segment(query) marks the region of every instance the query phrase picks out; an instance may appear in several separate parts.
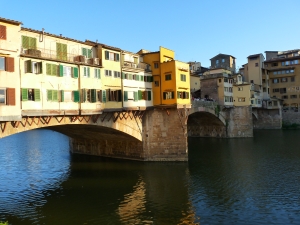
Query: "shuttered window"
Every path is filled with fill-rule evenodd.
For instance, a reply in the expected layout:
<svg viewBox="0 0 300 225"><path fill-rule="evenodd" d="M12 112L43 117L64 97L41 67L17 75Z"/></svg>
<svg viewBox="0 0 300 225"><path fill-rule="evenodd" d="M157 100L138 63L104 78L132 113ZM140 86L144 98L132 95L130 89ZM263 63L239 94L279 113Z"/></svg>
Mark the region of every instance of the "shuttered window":
<svg viewBox="0 0 300 225"><path fill-rule="evenodd" d="M106 103L106 90L102 90L102 102L105 103Z"/></svg>
<svg viewBox="0 0 300 225"><path fill-rule="evenodd" d="M9 88L5 89L7 90L7 105L16 105L15 94L15 88Z"/></svg>
<svg viewBox="0 0 300 225"><path fill-rule="evenodd" d="M8 72L14 72L14 58L10 57L6 57L5 60L5 70Z"/></svg>
<svg viewBox="0 0 300 225"><path fill-rule="evenodd" d="M92 89L91 88L90 93L91 102L94 103L97 101L96 94L96 89Z"/></svg>
<svg viewBox="0 0 300 225"><path fill-rule="evenodd" d="M26 49L37 49L37 39L32 37L24 36L22 36L22 47Z"/></svg>
<svg viewBox="0 0 300 225"><path fill-rule="evenodd" d="M22 88L21 91L21 97L22 101L27 101L28 99L28 89L26 88Z"/></svg>
<svg viewBox="0 0 300 225"><path fill-rule="evenodd" d="M128 100L128 91L124 91L124 102L127 102Z"/></svg>
<svg viewBox="0 0 300 225"><path fill-rule="evenodd" d="M59 67L59 66L55 64L48 64L47 62L46 67L46 73L47 75L58 76L56 75L60 74L59 69L58 71Z"/></svg>
<svg viewBox="0 0 300 225"><path fill-rule="evenodd" d="M92 58L92 50L91 49L83 48L82 49L82 55L86 56L86 58Z"/></svg>
<svg viewBox="0 0 300 225"><path fill-rule="evenodd" d="M80 102L80 95L79 91L73 91L73 96L74 102Z"/></svg>
<svg viewBox="0 0 300 225"><path fill-rule="evenodd" d="M105 51L105 59L108 60L109 60L109 51Z"/></svg>
<svg viewBox="0 0 300 225"><path fill-rule="evenodd" d="M101 79L100 69L95 68L94 73L94 78Z"/></svg>
<svg viewBox="0 0 300 225"><path fill-rule="evenodd" d="M41 100L40 95L40 89L34 89L34 101L40 101Z"/></svg>
<svg viewBox="0 0 300 225"><path fill-rule="evenodd" d="M78 68L77 67L73 67L73 78L78 78Z"/></svg>
<svg viewBox="0 0 300 225"><path fill-rule="evenodd" d="M6 26L0 25L0 39L5 40L7 39L6 32Z"/></svg>
<svg viewBox="0 0 300 225"><path fill-rule="evenodd" d="M58 101L58 91L56 90L47 90L47 100L50 101Z"/></svg>
<svg viewBox="0 0 300 225"><path fill-rule="evenodd" d="M148 91L148 100L151 100L151 91Z"/></svg>
<svg viewBox="0 0 300 225"><path fill-rule="evenodd" d="M134 92L134 101L138 101L138 92Z"/></svg>
<svg viewBox="0 0 300 225"><path fill-rule="evenodd" d="M67 44L57 43L56 43L57 59L65 61L67 61Z"/></svg>

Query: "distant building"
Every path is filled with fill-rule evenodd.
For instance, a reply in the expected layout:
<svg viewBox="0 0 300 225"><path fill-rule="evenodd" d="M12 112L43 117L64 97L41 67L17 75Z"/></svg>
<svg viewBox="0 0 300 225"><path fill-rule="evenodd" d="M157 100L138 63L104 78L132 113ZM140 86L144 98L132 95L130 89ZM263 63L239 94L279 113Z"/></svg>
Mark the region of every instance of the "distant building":
<svg viewBox="0 0 300 225"><path fill-rule="evenodd" d="M230 55L224 54L219 54L210 59L211 61L211 69L216 69L220 68L228 70L232 72L232 74L235 73L236 69L235 57Z"/></svg>

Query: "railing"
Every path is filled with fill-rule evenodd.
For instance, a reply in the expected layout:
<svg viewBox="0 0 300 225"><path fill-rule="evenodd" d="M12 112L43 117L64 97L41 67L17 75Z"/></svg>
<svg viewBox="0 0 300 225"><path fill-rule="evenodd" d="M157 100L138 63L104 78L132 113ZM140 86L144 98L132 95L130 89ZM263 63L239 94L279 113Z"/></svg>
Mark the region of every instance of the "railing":
<svg viewBox="0 0 300 225"><path fill-rule="evenodd" d="M85 58L85 56L80 56L77 54L73 54L65 52L59 52L54 50L39 48L35 48L37 49L23 49L21 53L22 55L26 55L34 57L42 58L68 62L75 63L75 62L80 63L91 65L99 65L103 64L100 62L102 61L97 58Z"/></svg>
<svg viewBox="0 0 300 225"><path fill-rule="evenodd" d="M151 66L148 64L142 62L138 63L128 62L124 62L122 66L125 67L129 68L133 68L144 69L146 71L151 71Z"/></svg>

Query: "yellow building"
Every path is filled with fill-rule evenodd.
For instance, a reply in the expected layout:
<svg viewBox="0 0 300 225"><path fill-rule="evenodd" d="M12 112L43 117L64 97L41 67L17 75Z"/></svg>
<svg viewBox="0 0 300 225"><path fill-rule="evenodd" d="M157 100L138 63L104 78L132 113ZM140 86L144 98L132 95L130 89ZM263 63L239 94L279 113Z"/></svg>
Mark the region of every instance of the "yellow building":
<svg viewBox="0 0 300 225"><path fill-rule="evenodd" d="M160 51L156 52L147 52L142 50L138 53L143 56L143 61L151 66L152 70L153 80L153 105L156 106L175 106L178 108L185 106L190 107L190 84L189 65L186 63L178 61L174 59L175 56L174 51L167 49L163 47L160 47Z"/></svg>
<svg viewBox="0 0 300 225"><path fill-rule="evenodd" d="M20 87L19 64L20 44L21 40L20 29L22 23L17 21L1 18L0 19L0 121L16 121L21 120L21 116L20 95Z"/></svg>
<svg viewBox="0 0 300 225"><path fill-rule="evenodd" d="M251 104L251 84L250 84L247 82L243 82L242 76L239 74L234 76L233 93L233 105L236 106L250 106Z"/></svg>

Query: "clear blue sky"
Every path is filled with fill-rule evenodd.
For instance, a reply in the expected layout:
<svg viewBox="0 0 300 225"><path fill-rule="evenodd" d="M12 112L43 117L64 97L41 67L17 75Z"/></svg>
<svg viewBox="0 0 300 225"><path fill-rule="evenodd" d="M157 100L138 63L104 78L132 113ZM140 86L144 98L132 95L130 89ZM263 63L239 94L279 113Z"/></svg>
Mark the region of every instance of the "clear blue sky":
<svg viewBox="0 0 300 225"><path fill-rule="evenodd" d="M24 1L16 0L9 0L2 4L0 17L16 20L23 22L23 27L40 30L44 27L46 32L80 40L88 39L123 49L132 52L136 52L143 48L152 51L159 51L159 45L174 50L176 59L182 61L200 61L203 66L210 66L210 58L220 53L229 54L236 57L238 66L244 64L248 55L260 53L269 50L288 50L300 48L300 31L299 27L300 19L300 0L255 0L251 1L241 0L156 0L149 1L123 0L87 0L83 1L75 0L28 0Z"/></svg>

